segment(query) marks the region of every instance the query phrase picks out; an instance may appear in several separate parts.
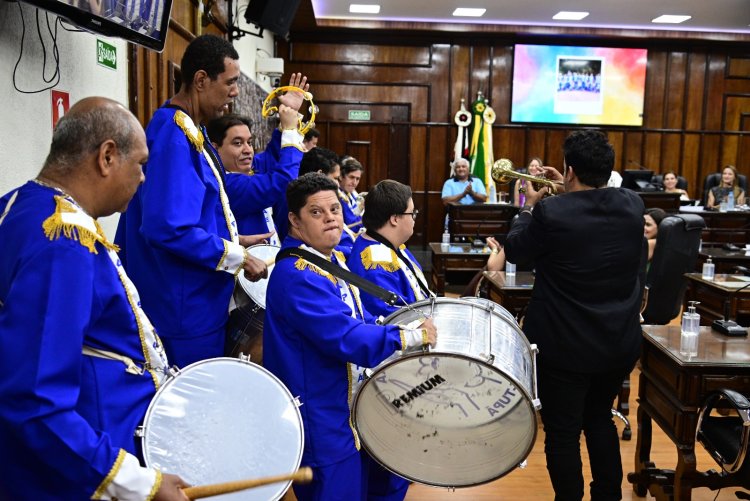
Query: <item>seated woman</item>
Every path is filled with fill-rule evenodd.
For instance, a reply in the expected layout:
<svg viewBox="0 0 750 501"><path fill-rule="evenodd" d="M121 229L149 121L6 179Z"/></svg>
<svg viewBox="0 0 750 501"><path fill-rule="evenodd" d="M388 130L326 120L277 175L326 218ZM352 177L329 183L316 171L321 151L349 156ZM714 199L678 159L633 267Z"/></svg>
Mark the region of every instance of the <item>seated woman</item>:
<svg viewBox="0 0 750 501"><path fill-rule="evenodd" d="M726 165L722 172L722 177L720 185L713 188L709 191L706 207L711 208L719 207L720 203L726 200L731 191L734 195L735 204L742 205L745 203L745 192L740 187L736 168L731 165Z"/></svg>
<svg viewBox="0 0 750 501"><path fill-rule="evenodd" d="M501 271L504 269L506 260L503 246L500 245L494 237L487 237L486 242L487 245L490 249L490 254L486 266L475 275L460 295L464 297L469 296L479 296L479 290L483 276L483 271Z"/></svg>
<svg viewBox="0 0 750 501"><path fill-rule="evenodd" d="M444 205L456 202L462 204L484 203L487 199L486 190L482 180L471 175L469 171L469 161L463 158L459 158L452 163L456 174L444 183L441 196Z"/></svg>
<svg viewBox="0 0 750 501"><path fill-rule="evenodd" d="M525 194L527 187L528 181L522 179L515 182L513 188L513 200L516 206L521 207L525 206ZM532 176L543 177L544 170L543 169L543 161L537 157L533 157L530 161L527 167L527 173Z"/></svg>
<svg viewBox="0 0 750 501"><path fill-rule="evenodd" d="M672 171L667 171L663 176L663 184L665 193L680 193L680 200L689 200L689 196L687 192L683 189L677 188L677 181L678 183L677 175Z"/></svg>
<svg viewBox="0 0 750 501"><path fill-rule="evenodd" d="M661 222L667 215L665 211L659 208L651 208L646 210L644 217L644 235L648 242L648 263L650 263L654 252L658 231L658 227Z"/></svg>

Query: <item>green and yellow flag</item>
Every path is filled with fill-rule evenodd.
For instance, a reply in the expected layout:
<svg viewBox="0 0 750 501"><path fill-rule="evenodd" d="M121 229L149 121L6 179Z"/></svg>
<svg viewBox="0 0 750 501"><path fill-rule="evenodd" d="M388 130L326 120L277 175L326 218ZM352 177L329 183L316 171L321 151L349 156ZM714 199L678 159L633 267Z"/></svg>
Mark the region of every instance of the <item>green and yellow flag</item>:
<svg viewBox="0 0 750 501"><path fill-rule="evenodd" d="M493 162L492 125L495 120L495 114L493 109L489 105L481 92L478 92L477 98L472 104L471 144L470 145L470 164L471 174L483 181L489 194L490 188L494 183L491 177L491 170Z"/></svg>

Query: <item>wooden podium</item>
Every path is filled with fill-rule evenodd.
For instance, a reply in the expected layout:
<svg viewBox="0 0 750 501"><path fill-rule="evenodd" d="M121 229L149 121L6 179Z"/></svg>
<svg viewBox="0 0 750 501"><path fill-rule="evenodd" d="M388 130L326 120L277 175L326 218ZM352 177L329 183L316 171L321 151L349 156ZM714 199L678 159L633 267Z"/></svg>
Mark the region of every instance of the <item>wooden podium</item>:
<svg viewBox="0 0 750 501"><path fill-rule="evenodd" d="M504 235L508 233L512 219L518 213L519 209L511 204L488 204L484 203L464 205L455 203L447 205L449 220L449 231L454 242L470 241L477 237L484 239L488 236Z"/></svg>

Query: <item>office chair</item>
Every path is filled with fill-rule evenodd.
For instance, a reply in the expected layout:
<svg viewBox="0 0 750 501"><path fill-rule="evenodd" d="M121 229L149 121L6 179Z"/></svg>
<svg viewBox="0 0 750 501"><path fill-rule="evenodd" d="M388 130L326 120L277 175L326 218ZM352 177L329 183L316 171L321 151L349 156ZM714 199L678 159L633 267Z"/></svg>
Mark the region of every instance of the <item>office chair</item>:
<svg viewBox="0 0 750 501"><path fill-rule="evenodd" d="M703 186L703 192L702 205L706 205L708 198L708 194L713 187L720 185L721 182L722 172L715 172L706 176ZM745 192L746 196L748 195L747 180L747 176L743 174L738 174L738 183L740 188Z"/></svg>
<svg viewBox="0 0 750 501"><path fill-rule="evenodd" d="M649 290L646 306L642 314L645 324L666 325L679 314L686 285L684 274L693 271L697 260L699 243L702 230L706 226L703 218L695 214L679 214L667 216L660 222L656 246L646 278L646 285Z"/></svg>
<svg viewBox="0 0 750 501"><path fill-rule="evenodd" d="M663 190L663 174L656 174L651 178L651 183L658 186L659 188ZM688 186L687 180L685 177L678 175L677 178L677 183L676 188L680 189L687 190Z"/></svg>

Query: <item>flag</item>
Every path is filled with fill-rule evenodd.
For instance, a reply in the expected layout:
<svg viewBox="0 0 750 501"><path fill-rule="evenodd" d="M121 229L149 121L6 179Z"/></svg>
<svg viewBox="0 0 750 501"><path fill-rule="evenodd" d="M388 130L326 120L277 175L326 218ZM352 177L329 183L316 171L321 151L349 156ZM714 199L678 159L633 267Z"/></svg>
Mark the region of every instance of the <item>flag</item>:
<svg viewBox="0 0 750 501"><path fill-rule="evenodd" d="M477 100L472 103L472 119L470 154L470 171L473 176L477 177L483 181L489 194L490 186L494 186L494 182L491 177L491 170L493 162L492 143L492 125L495 120L495 115L494 111L483 96L481 92L478 92Z"/></svg>
<svg viewBox="0 0 750 501"><path fill-rule="evenodd" d="M462 97L461 101L460 108L454 115L454 121L458 128L456 142L454 148L454 161L460 158L467 157L469 153L468 136L468 129L467 127L471 125L471 115L465 107L465 101ZM453 164L451 164L451 176L455 175Z"/></svg>

